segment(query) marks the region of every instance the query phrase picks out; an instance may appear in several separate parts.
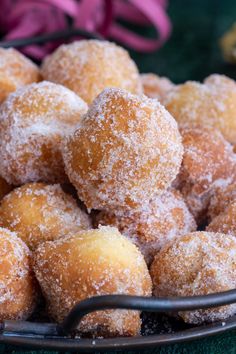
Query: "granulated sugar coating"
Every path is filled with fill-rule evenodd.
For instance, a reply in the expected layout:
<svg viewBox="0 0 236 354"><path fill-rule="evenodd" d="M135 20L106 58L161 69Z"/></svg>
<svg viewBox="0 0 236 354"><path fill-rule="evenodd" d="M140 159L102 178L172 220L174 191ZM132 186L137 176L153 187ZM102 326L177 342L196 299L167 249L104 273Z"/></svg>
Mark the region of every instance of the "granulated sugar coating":
<svg viewBox="0 0 236 354"><path fill-rule="evenodd" d="M0 200L7 194L12 190L12 186L7 183L1 176L0 179Z"/></svg>
<svg viewBox="0 0 236 354"><path fill-rule="evenodd" d="M218 233L202 232L194 232L186 235L174 240L167 245L157 254L151 267L150 273L153 281L154 289L154 295L158 297L187 296L203 295L225 291L236 288L236 238L232 236ZM185 322L196 324L200 324L204 322L211 322L219 320L223 320L235 314L236 310L236 304L215 308L185 312L180 312L179 315L183 318Z"/></svg>
<svg viewBox="0 0 236 354"><path fill-rule="evenodd" d="M227 206L224 210L224 211L214 218L213 219L207 227L207 231L220 232L226 234L230 234L236 236L236 200L235 200Z"/></svg>
<svg viewBox="0 0 236 354"><path fill-rule="evenodd" d="M170 90L175 86L168 78L164 77L160 77L157 75L152 73L148 73L146 74L142 74L140 75L143 88L143 91L145 95L151 98L156 98L161 102Z"/></svg>
<svg viewBox="0 0 236 354"><path fill-rule="evenodd" d="M88 208L100 209L117 208L143 208L155 194L160 194L168 188L178 173L182 158L183 150L180 136L176 122L172 117L158 101L144 96L135 96L121 89L110 88L103 91L96 99L90 107L88 112L83 118L76 132L66 142L63 155L66 171L71 182L76 188L79 196L84 202Z"/></svg>
<svg viewBox="0 0 236 354"><path fill-rule="evenodd" d="M216 188L210 200L210 202L208 210L208 216L209 220L212 220L221 213L225 211L225 210L232 202L236 201L236 182L232 183L232 184Z"/></svg>
<svg viewBox="0 0 236 354"><path fill-rule="evenodd" d="M236 165L235 153L233 153L232 146L225 140L220 132L212 128L190 128L186 127L181 129L181 133L183 141L184 151L184 156L180 172L175 183L175 184L181 191L185 198L189 208L199 225L206 216L207 210L211 196L217 187L223 188L225 186L231 184L235 177Z"/></svg>
<svg viewBox="0 0 236 354"><path fill-rule="evenodd" d="M225 76L215 74L208 77L203 84L196 82L189 81L172 89L167 95L164 100L164 104L167 109L181 125L185 124L192 125L208 126L219 129L222 133L225 139L235 145L236 143L236 121L234 117L236 116L236 82Z"/></svg>
<svg viewBox="0 0 236 354"><path fill-rule="evenodd" d="M116 228L106 227L102 227L96 230L82 231L72 236L51 242L47 242L39 246L34 255L34 269L44 295L46 298L49 311L52 317L58 322L62 321L75 304L82 300L96 295L117 294L124 294L146 296L150 296L152 289L151 281L149 273L143 257L134 244L120 234ZM119 335L123 336L139 334L141 322L138 311L124 310L107 310L93 313L86 316L82 321L79 327L80 331L94 335L111 336Z"/></svg>
<svg viewBox="0 0 236 354"><path fill-rule="evenodd" d="M147 207L140 211L133 210L127 211L120 210L110 211L103 211L98 214L96 218L96 224L116 226L122 234L128 237L137 245L144 256L147 264L150 264L155 254L169 241L174 238L195 230L196 230L196 224L193 217L189 211L185 203L183 198L179 192L175 190L169 190L151 200Z"/></svg>
<svg viewBox="0 0 236 354"><path fill-rule="evenodd" d="M101 91L108 87L116 87L124 89L134 94L140 94L142 91L141 82L136 64L131 59L127 51L113 43L105 41L91 40L83 40L66 45L62 45L51 55L44 60L42 67L42 74L44 79L64 85L74 91L88 103L91 103Z"/></svg>
<svg viewBox="0 0 236 354"><path fill-rule="evenodd" d="M38 67L26 57L16 50L12 48L6 49L0 48L0 103L3 102L10 93L23 86L31 83L40 81L40 75Z"/></svg>
<svg viewBox="0 0 236 354"><path fill-rule="evenodd" d="M35 307L37 300L37 287L31 266L31 255L29 249L21 239L14 233L6 229L0 228L0 321L9 320L25 320L31 315Z"/></svg>
<svg viewBox="0 0 236 354"><path fill-rule="evenodd" d="M27 244L30 249L34 249L42 242L56 239L65 236L69 233L73 233L85 229L90 229L91 227L89 216L78 207L75 200L70 195L66 194L58 184L52 185L48 185L41 183L31 183L18 188L14 190L5 197L3 199L0 206L0 225L16 232L19 237Z"/></svg>
<svg viewBox="0 0 236 354"><path fill-rule="evenodd" d="M62 182L67 180L64 171L64 167L60 150L62 139L74 130L81 117L87 110L87 104L74 93L63 86L47 82L38 83L26 86L9 95L7 99L0 107L0 175L10 184L18 185L30 182Z"/></svg>

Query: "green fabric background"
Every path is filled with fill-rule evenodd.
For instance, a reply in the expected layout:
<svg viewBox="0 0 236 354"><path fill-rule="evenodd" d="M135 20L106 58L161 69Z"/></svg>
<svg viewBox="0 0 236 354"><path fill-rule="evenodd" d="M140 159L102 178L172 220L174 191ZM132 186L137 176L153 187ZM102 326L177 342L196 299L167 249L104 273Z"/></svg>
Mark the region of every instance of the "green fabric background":
<svg viewBox="0 0 236 354"><path fill-rule="evenodd" d="M168 11L173 24L173 31L169 41L157 53L145 54L130 52L137 63L141 72L155 72L161 75L167 76L177 84L186 80L201 80L211 73L217 72L225 74L236 79L236 66L224 63L218 44L218 41L221 36L236 20L236 0L169 0L169 4ZM154 30L150 29L145 32L153 35Z"/></svg>
<svg viewBox="0 0 236 354"><path fill-rule="evenodd" d="M224 63L218 45L218 41L220 37L231 25L236 19L236 0L170 0L169 13L173 23L173 32L171 37L167 44L158 52L150 54L143 54L131 52L132 56L138 64L141 72L155 72L161 75L167 76L177 83L184 81L188 79L201 80L208 75L215 72L223 73L236 79L236 66L231 65ZM170 354L232 354L236 353L236 331L231 331L226 334L202 340L144 351L141 353ZM5 353L48 353L45 351L28 351L14 349L4 346L0 346L0 354ZM154 34L152 29L147 29L146 33L150 35Z"/></svg>

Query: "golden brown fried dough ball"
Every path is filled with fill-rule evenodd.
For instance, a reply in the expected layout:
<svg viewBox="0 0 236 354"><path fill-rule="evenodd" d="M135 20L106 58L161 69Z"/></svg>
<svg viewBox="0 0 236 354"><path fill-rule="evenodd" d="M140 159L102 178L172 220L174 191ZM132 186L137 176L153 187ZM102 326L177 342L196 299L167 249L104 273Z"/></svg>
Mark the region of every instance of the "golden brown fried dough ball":
<svg viewBox="0 0 236 354"><path fill-rule="evenodd" d="M81 122L76 132L66 142L64 152L64 160L67 174L72 184L76 187L79 197L86 204L87 208L104 209L123 207L127 209L135 207L141 207L150 200L152 196L168 188L178 172L181 163L183 150L180 136L176 122L157 100L150 99L145 96L135 96L123 90L113 88L104 90L95 100Z"/></svg>
<svg viewBox="0 0 236 354"><path fill-rule="evenodd" d="M12 186L10 185L0 176L0 200L7 194L12 190Z"/></svg>
<svg viewBox="0 0 236 354"><path fill-rule="evenodd" d="M0 175L10 184L18 185L30 182L62 182L66 180L62 158L60 149L62 140L65 136L73 131L80 120L82 114L86 112L87 108L87 104L74 93L66 88L62 86L47 82L42 82L23 87L10 95L0 108Z"/></svg>
<svg viewBox="0 0 236 354"><path fill-rule="evenodd" d="M14 190L2 199L0 207L0 225L16 232L19 237L27 244L30 249L34 249L43 242L57 239L73 232L83 229L87 229L91 228L89 217L77 205L75 200L70 195L66 194L58 184L52 185L48 185L41 183L31 183L20 187Z"/></svg>
<svg viewBox="0 0 236 354"><path fill-rule="evenodd" d="M203 295L230 290L236 288L236 238L232 236L218 233L202 232L196 232L188 234L176 239L167 245L156 255L151 267L150 273L153 281L154 291L154 295L158 297L162 296L166 297ZM204 322L211 322L219 320L223 320L233 315L236 311L236 304L216 308L178 312L185 322L196 324L200 324Z"/></svg>
<svg viewBox="0 0 236 354"><path fill-rule="evenodd" d="M180 172L175 183L181 191L186 200L188 207L199 224L206 215L207 210L209 203L211 194L217 186L227 185L231 183L235 177L236 166L235 161L235 156L232 150L232 146L225 140L220 132L212 128L190 128L184 127L181 131L184 150L184 154Z"/></svg>
<svg viewBox="0 0 236 354"><path fill-rule="evenodd" d="M56 51L45 59L42 66L42 75L46 80L61 84L69 88L75 92L88 103L91 103L101 91L108 87L116 87L124 89L134 94L140 94L142 91L141 82L136 64L133 61L126 50L113 43L107 41L89 40L82 40L65 45L61 45Z"/></svg>
<svg viewBox="0 0 236 354"><path fill-rule="evenodd" d="M221 213L213 219L207 227L207 231L220 232L226 234L230 234L236 236L236 200L235 200Z"/></svg>
<svg viewBox="0 0 236 354"><path fill-rule="evenodd" d="M116 226L122 234L128 237L137 245L144 256L147 263L150 264L153 259L153 256L169 241L174 238L195 230L196 230L196 223L187 206L183 198L179 192L175 190L169 190L151 200L148 206L142 210L138 211L134 210L126 211L121 210L109 211L101 211L96 217L96 224Z"/></svg>
<svg viewBox="0 0 236 354"><path fill-rule="evenodd" d="M189 81L172 89L165 99L164 103L167 109L181 125L187 124L193 126L208 126L219 129L225 138L227 140L233 144L236 144L236 121L234 118L236 114L236 82L225 76L215 74L208 77L203 84L196 82Z"/></svg>
<svg viewBox="0 0 236 354"><path fill-rule="evenodd" d="M234 22L231 27L226 31L220 39L219 43L220 47L224 60L225 61L232 64L235 64L236 60L235 46L236 40L236 25Z"/></svg>
<svg viewBox="0 0 236 354"><path fill-rule="evenodd" d="M31 315L37 302L37 288L36 283L31 266L31 255L29 250L25 243L12 232L4 228L0 228L0 321L9 320L25 320Z"/></svg>
<svg viewBox="0 0 236 354"><path fill-rule="evenodd" d="M149 73L145 74L140 75L143 88L143 91L145 95L151 98L155 98L162 102L162 101L168 92L175 86L169 79L165 77L161 77L153 73Z"/></svg>
<svg viewBox="0 0 236 354"><path fill-rule="evenodd" d="M133 243L119 233L117 229L109 227L102 227L96 230L82 231L72 236L51 242L47 242L39 246L35 253L34 260L34 268L36 275L46 299L51 316L58 322L62 322L73 306L82 300L98 295L117 294L123 294L147 296L151 295L151 281L146 264L141 254ZM127 336L137 335L140 330L140 319L138 311L124 310L106 310L87 315L82 321L79 327L80 331L97 335L110 336L120 335Z"/></svg>
<svg viewBox="0 0 236 354"><path fill-rule="evenodd" d="M38 67L31 61L19 52L12 48L6 49L0 48L0 103L4 101L9 94L19 88L28 84L40 81L40 75Z"/></svg>
<svg viewBox="0 0 236 354"><path fill-rule="evenodd" d="M209 220L212 220L221 213L225 211L225 210L232 202L236 201L236 184L235 182L229 185L224 185L220 186L215 189L213 194L211 197L209 206L208 210L208 214Z"/></svg>

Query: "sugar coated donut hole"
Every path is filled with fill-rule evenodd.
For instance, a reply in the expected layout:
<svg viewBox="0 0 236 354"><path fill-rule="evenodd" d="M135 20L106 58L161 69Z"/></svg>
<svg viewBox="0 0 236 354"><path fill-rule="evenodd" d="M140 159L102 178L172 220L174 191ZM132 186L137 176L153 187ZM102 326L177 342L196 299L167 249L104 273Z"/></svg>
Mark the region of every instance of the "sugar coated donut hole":
<svg viewBox="0 0 236 354"><path fill-rule="evenodd" d="M26 86L9 95L0 108L0 174L9 184L20 185L29 182L37 182L39 181L52 183L57 182L63 182L67 180L64 169L61 153L61 145L62 139L73 131L80 120L82 114L87 111L87 104L73 92L62 86L47 82L41 82Z"/></svg>
<svg viewBox="0 0 236 354"><path fill-rule="evenodd" d="M225 76L215 74L208 77L203 84L196 82L189 81L181 85L174 87L167 95L164 100L164 104L167 109L174 117L180 125L186 124L190 125L209 126L220 130L225 138L228 141L235 145L236 143L236 121L234 118L236 114L236 85L235 81Z"/></svg>
<svg viewBox="0 0 236 354"><path fill-rule="evenodd" d="M121 210L107 211L100 212L96 217L95 225L108 225L117 227L121 233L131 239L138 247L144 256L147 264L150 264L153 259L153 257L167 242L188 232L195 231L196 229L196 223L179 191L173 190L169 190L152 199L147 207L139 211L134 210L126 211Z"/></svg>
<svg viewBox="0 0 236 354"><path fill-rule="evenodd" d="M19 88L28 84L40 81L41 76L38 67L31 61L22 54L16 50L12 48L6 49L0 47L0 103L4 101L9 94Z"/></svg>
<svg viewBox="0 0 236 354"><path fill-rule="evenodd" d="M149 73L145 74L140 74L143 89L143 93L147 96L151 98L155 98L157 99L161 102L169 91L175 86L169 79L165 77L161 77L153 73Z"/></svg>
<svg viewBox="0 0 236 354"><path fill-rule="evenodd" d="M91 228L89 216L78 207L73 197L65 193L58 184L52 185L48 185L41 183L29 183L14 190L2 199L0 206L0 225L16 232L19 237L27 244L30 249L35 249L39 244L48 240L53 240L83 229L87 229Z"/></svg>
<svg viewBox="0 0 236 354"><path fill-rule="evenodd" d="M14 233L4 228L0 228L0 285L1 283L0 292L0 321L9 320L26 320L33 312L37 302L37 287L32 268L30 251L24 242Z"/></svg>
<svg viewBox="0 0 236 354"><path fill-rule="evenodd" d="M13 187L10 185L0 176L0 200L7 194L11 191Z"/></svg>
<svg viewBox="0 0 236 354"><path fill-rule="evenodd" d="M236 200L235 200L230 204L218 215L214 218L212 220L207 227L207 231L218 232L220 232L226 234L230 234L236 236Z"/></svg>
<svg viewBox="0 0 236 354"><path fill-rule="evenodd" d="M183 149L180 136L176 122L158 101L144 96L135 96L121 89L111 88L103 91L95 100L82 120L77 130L67 141L64 147L64 161L67 174L72 184L76 187L80 199L86 204L87 208L93 208L98 210L121 207L128 208L139 208L149 201L154 194L159 193L168 188L178 173L182 158Z"/></svg>
<svg viewBox="0 0 236 354"><path fill-rule="evenodd" d="M154 295L158 297L192 296L199 295L205 295L235 289L236 285L236 238L232 236L218 233L204 232L197 232L188 234L176 239L161 249L161 250L155 257L150 270L154 288ZM185 322L196 324L226 319L236 313L236 304L215 308L203 309L184 312L178 312Z"/></svg>
<svg viewBox="0 0 236 354"><path fill-rule="evenodd" d="M73 306L82 300L98 295L117 294L124 294L146 296L151 296L151 281L149 273L143 257L134 244L119 233L117 229L109 227L102 227L96 230L82 231L72 236L51 242L47 242L39 246L34 255L34 269L38 280L47 301L49 312L54 319L61 323ZM118 335L127 336L137 335L140 330L140 319L138 311L124 310L108 310L91 313L80 322L79 331L89 333L95 335L110 336L114 336Z"/></svg>
<svg viewBox="0 0 236 354"><path fill-rule="evenodd" d="M233 184L227 185L217 186L219 187L215 188L210 200L210 202L208 210L208 217L210 221L220 214L225 211L225 210L232 202L236 201L236 183L234 182Z"/></svg>
<svg viewBox="0 0 236 354"><path fill-rule="evenodd" d="M184 148L184 154L181 169L174 184L179 188L186 200L188 206L198 223L199 225L206 216L207 210L211 196L217 186L227 185L234 181L236 169L235 156L233 152L232 147L223 137L219 131L212 128L194 127L186 127L181 129L182 140Z"/></svg>
<svg viewBox="0 0 236 354"><path fill-rule="evenodd" d="M138 94L142 93L141 82L136 64L133 61L126 50L113 43L107 41L89 40L84 40L80 41L76 41L70 44L62 45L52 54L45 59L42 66L42 75L46 80L61 84L69 88L75 92L87 102L90 104L101 91L108 87L116 87L124 89L134 94Z"/></svg>

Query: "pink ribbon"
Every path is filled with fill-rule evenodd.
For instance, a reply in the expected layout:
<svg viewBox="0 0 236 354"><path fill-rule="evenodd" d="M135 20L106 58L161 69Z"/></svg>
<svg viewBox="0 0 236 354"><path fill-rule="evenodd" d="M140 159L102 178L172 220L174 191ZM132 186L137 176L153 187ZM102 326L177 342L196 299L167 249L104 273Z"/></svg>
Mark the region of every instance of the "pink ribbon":
<svg viewBox="0 0 236 354"><path fill-rule="evenodd" d="M93 31L99 33L105 37L113 39L118 41L129 47L139 51L147 52L157 50L168 39L171 29L171 24L168 16L166 12L167 0L82 0L78 1L74 0L1 0L0 17L0 29L5 35L5 39L13 39L36 36L43 33L48 33L68 28L68 17L70 18L73 26L89 31ZM157 31L158 35L156 39L149 39L139 35L129 30L116 21L120 19L139 25L153 25ZM48 43L42 46L34 45L25 47L22 51L34 58L41 59L61 43Z"/></svg>

